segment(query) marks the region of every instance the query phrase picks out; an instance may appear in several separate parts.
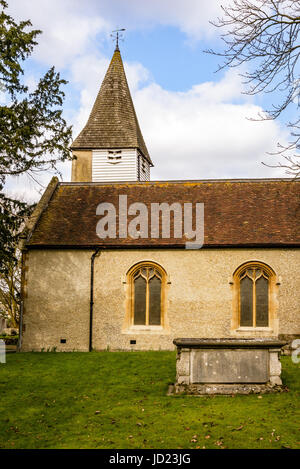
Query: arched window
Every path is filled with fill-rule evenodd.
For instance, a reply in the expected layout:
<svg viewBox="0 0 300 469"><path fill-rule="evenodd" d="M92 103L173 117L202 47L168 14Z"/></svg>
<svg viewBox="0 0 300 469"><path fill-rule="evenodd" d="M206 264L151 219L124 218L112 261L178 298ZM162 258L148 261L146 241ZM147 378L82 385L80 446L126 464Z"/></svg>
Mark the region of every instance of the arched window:
<svg viewBox="0 0 300 469"><path fill-rule="evenodd" d="M129 272L129 276L131 289L131 324L135 326L163 326L163 312L165 280L166 275L161 267L149 261L138 264Z"/></svg>
<svg viewBox="0 0 300 469"><path fill-rule="evenodd" d="M238 298L238 322L240 327L252 327L256 328L261 327L270 327L271 288L274 283L274 272L267 266L258 262L251 262L240 267L235 274L235 281L238 291L237 300Z"/></svg>

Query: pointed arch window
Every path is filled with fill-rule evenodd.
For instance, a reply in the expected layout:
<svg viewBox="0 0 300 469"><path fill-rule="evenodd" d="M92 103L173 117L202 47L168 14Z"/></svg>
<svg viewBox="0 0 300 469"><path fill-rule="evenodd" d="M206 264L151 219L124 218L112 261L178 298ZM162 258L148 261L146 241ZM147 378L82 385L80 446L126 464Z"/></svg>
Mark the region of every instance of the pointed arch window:
<svg viewBox="0 0 300 469"><path fill-rule="evenodd" d="M165 293L166 275L163 269L159 265L149 262L139 264L129 273L131 294L131 324L134 326L164 326L164 303Z"/></svg>
<svg viewBox="0 0 300 469"><path fill-rule="evenodd" d="M265 270L257 266L249 267L243 271L240 275L240 326L253 327L268 327L269 323L269 275Z"/></svg>
<svg viewBox="0 0 300 469"><path fill-rule="evenodd" d="M237 289L237 295L238 327L263 328L269 328L272 317L273 304L272 293L274 291L275 279L275 275L271 268L262 263L256 262L250 262L240 267L236 272L234 276Z"/></svg>
<svg viewBox="0 0 300 469"><path fill-rule="evenodd" d="M157 269L151 266L143 266L135 272L133 279L133 294L134 298L133 307L133 325L161 325L161 321L162 285L162 275Z"/></svg>

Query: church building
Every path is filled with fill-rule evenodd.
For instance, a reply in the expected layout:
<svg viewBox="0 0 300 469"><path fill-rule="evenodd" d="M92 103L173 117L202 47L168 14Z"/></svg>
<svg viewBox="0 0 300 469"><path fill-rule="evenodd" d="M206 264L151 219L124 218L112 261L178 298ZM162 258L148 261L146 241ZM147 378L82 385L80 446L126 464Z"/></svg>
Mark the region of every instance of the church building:
<svg viewBox="0 0 300 469"><path fill-rule="evenodd" d="M159 350L172 350L174 338L250 338L273 337L291 340L300 334L300 181L288 179L259 179L151 181L150 174L153 164L141 131L128 85L119 49L117 46L86 125L72 144L73 157L71 182L61 182L56 178L52 179L26 226L22 240L22 300L20 349L24 351Z"/></svg>

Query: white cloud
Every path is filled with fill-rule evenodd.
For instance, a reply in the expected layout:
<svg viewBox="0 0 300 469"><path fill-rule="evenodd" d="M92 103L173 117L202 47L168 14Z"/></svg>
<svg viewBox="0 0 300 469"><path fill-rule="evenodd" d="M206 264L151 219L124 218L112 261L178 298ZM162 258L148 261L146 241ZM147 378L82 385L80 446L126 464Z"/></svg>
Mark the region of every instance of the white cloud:
<svg viewBox="0 0 300 469"><path fill-rule="evenodd" d="M74 0L9 0L9 12L17 19L30 19L35 29L41 29L43 33L38 38L39 46L35 48L33 56L41 62L59 67L68 66L74 58L91 51L95 53L101 49L101 42L109 38L109 33L119 24L129 30L141 30L160 25L178 27L191 41L217 36L219 31L208 22L221 14L220 4L218 0L201 1L197 0L153 0L149 1L131 0ZM230 0L223 0L222 5L226 4Z"/></svg>
<svg viewBox="0 0 300 469"><path fill-rule="evenodd" d="M276 122L250 122L246 117L255 116L261 109L253 104L249 97L241 97L241 82L237 73L230 71L220 81L195 84L191 89L185 92L174 92L166 91L151 79L151 73L140 63L125 63L125 68L143 135L155 165L152 171L152 179L160 179L250 177L265 177L282 176L281 171L263 167L260 162L267 161L266 151L272 150L278 141L284 141L285 136ZM101 55L100 45L117 21L128 22L128 28L141 29L145 26L160 24L177 26L192 39L211 36L215 31L208 23L208 19L215 17L220 4L217 0L202 2L198 0L171 0L144 2L130 0L96 0L43 0L42 7L40 0L10 0L10 10L18 19L31 18L34 26L43 30L35 58L49 65L66 66L69 72L71 85L79 90L80 100L73 109L74 138L85 124L108 66L110 58ZM39 197L34 185L25 178L9 181L7 189L21 195L25 192L31 197ZM70 180L70 162L60 166L65 180ZM43 182L47 183L51 176L47 174L43 176ZM34 85L34 76L30 76L27 83ZM68 114L73 113L69 105Z"/></svg>
<svg viewBox="0 0 300 469"><path fill-rule="evenodd" d="M249 121L249 117L256 117L261 109L247 101L239 104L232 104L231 100L240 97L240 85L238 77L234 72L230 71L225 75L224 79L217 83L205 83L194 87L186 93L177 93L164 90L156 84L152 84L136 92L134 100L144 136L155 165L152 171L152 179L166 179L229 178L270 177L283 175L276 170L272 170L261 165L261 161L275 161L266 155L266 151L272 151L278 140L283 141L284 136L278 124L272 121L258 122Z"/></svg>
<svg viewBox="0 0 300 469"><path fill-rule="evenodd" d="M88 50L96 50L100 40L96 41L96 36L101 33L105 36L110 31L112 27L107 20L102 17L98 12L98 8L85 8L86 5L94 6L92 1L88 0L84 2L77 0L35 0L10 0L9 5L9 12L17 19L30 19L34 29L42 29L42 34L37 37L38 45L34 50L33 57L38 60L46 64L50 64L60 68L68 66L74 58L84 53Z"/></svg>
<svg viewBox="0 0 300 469"><path fill-rule="evenodd" d="M162 25L175 26L188 35L191 39L198 40L204 38L209 38L216 35L216 28L210 24L210 20L213 20L222 15L221 4L224 6L232 0L203 0L153 0L149 1L133 0L101 0L101 9L111 21L130 29L144 29L158 24ZM96 8L99 3L97 0L89 0Z"/></svg>
<svg viewBox="0 0 300 469"><path fill-rule="evenodd" d="M227 72L223 79L216 83L209 82L196 85L186 92L173 92L165 90L152 81L140 89L137 84L142 83L149 75L144 68L135 64L124 64L133 87L132 94L143 135L155 166L152 170L152 179L189 179L279 177L284 175L282 170L264 167L261 162L277 162L265 153L273 150L277 141L284 141L285 137L278 124L272 121L258 122L249 121L249 117L256 117L261 108L255 105L247 97L245 102L233 104L234 100L240 99L241 81L236 72L231 70ZM74 81L81 89L80 107L74 121L74 138L86 122L108 64L107 60L88 57L75 63L72 72ZM36 186L24 176L10 181L7 187L10 193L23 198L24 192L32 199L38 199L40 187ZM65 181L70 180L71 163L59 165ZM51 174L44 174L42 181L45 186L51 178ZM86 64L96 73L85 74Z"/></svg>
<svg viewBox="0 0 300 469"><path fill-rule="evenodd" d="M266 155L266 151L272 151L279 140L283 141L285 137L278 124L272 121L258 122L249 121L250 116L255 118L262 109L258 106L254 105L249 97L244 97L241 103L241 93L242 85L239 75L231 69L220 82L208 82L196 85L186 92L176 92L166 91L153 81L143 87L131 86L133 99L144 138L155 165L152 171L152 179L170 179L266 177L281 176L282 172L264 167L260 161L275 161ZM75 71L77 83L81 82L81 105L78 113L74 130L74 137L82 129L86 122L100 85L100 80ZM143 83L148 76L144 68L129 64L125 64L130 83ZM91 69L98 69L97 60ZM79 71L85 68L79 67ZM100 74L104 75L104 69Z"/></svg>
<svg viewBox="0 0 300 469"><path fill-rule="evenodd" d="M25 174L13 177L11 176L7 178L6 183L4 189L5 194L11 197L21 201L25 201L29 203L34 203L38 201L50 181L52 176L48 173L40 173L38 177L39 184L35 181Z"/></svg>

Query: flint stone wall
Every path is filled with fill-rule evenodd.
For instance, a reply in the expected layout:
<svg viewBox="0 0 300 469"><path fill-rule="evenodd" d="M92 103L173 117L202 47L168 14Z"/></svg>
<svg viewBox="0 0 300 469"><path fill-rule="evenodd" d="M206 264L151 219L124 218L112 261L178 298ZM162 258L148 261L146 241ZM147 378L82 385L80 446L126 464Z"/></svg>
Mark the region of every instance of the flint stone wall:
<svg viewBox="0 0 300 469"><path fill-rule="evenodd" d="M295 336L300 333L299 297L300 285L299 267L300 263L300 249L203 249L198 250L162 249L106 249L95 260L94 269L93 349L98 350L174 350L173 340L177 337L231 337L242 338L277 337L284 333L284 340L288 341L289 334ZM93 249L36 249L24 253L22 289L23 305L23 322L22 351L36 351L56 349L56 351L89 351L90 287L90 271ZM235 330L233 326L233 287L230 283L233 273L238 266L250 260L257 260L271 266L281 283L275 287L277 307L272 328L243 328ZM158 263L167 272L166 303L163 327L159 330L152 328L129 327L128 316L130 312L128 301L130 290L126 274L136 263L144 260Z"/></svg>

